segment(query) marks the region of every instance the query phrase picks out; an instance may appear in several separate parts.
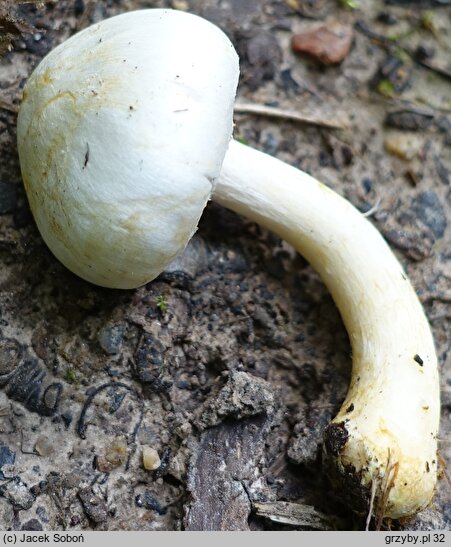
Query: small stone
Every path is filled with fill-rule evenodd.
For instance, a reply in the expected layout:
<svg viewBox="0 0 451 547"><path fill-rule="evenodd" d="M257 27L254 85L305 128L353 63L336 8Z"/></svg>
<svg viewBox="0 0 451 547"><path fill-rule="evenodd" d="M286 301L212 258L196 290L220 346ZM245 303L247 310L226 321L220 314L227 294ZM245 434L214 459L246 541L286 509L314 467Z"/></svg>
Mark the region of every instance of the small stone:
<svg viewBox="0 0 451 547"><path fill-rule="evenodd" d="M46 436L42 435L37 440L35 444L35 450L42 456L47 456L51 455L54 451L54 442Z"/></svg>
<svg viewBox="0 0 451 547"><path fill-rule="evenodd" d="M366 194L368 194L372 191L373 187L373 182L371 178L369 177L364 177L361 182L361 184Z"/></svg>
<svg viewBox="0 0 451 547"><path fill-rule="evenodd" d="M19 343L15 339L5 338L0 339L0 375L6 375L12 372L16 368L19 361L22 355L23 350Z"/></svg>
<svg viewBox="0 0 451 547"><path fill-rule="evenodd" d="M100 329L97 337L99 343L102 348L107 354L112 355L119 353L123 342L123 338L125 333L125 329L124 325L106 325Z"/></svg>
<svg viewBox="0 0 451 547"><path fill-rule="evenodd" d="M195 235L190 241L183 253L174 259L164 270L163 275L169 277L185 276L190 279L195 278L198 273L207 267L208 262L208 258L206 246L202 239Z"/></svg>
<svg viewBox="0 0 451 547"><path fill-rule="evenodd" d="M5 471L4 467L14 464L15 460L15 453L6 445L0 441L0 479L5 479Z"/></svg>
<svg viewBox="0 0 451 547"><path fill-rule="evenodd" d="M182 449L177 452L177 454L171 459L168 471L169 475L170 475L178 480L183 482L185 480L187 469L187 462L189 457L185 451Z"/></svg>
<svg viewBox="0 0 451 547"><path fill-rule="evenodd" d="M79 515L73 515L70 520L70 526L76 526L80 524L81 523L81 519Z"/></svg>
<svg viewBox="0 0 451 547"><path fill-rule="evenodd" d="M182 438L184 439L188 437L188 436L192 434L192 425L188 422L183 422L176 430L177 434Z"/></svg>
<svg viewBox="0 0 451 547"><path fill-rule="evenodd" d="M2 478L6 480L14 478L17 474L16 466L13 464L4 464L4 465L0 467L0 479Z"/></svg>
<svg viewBox="0 0 451 547"><path fill-rule="evenodd" d="M308 54L326 66L340 63L348 54L351 48L353 37L353 30L351 26L341 24L337 22L333 22L303 33L295 34L292 39L292 48L295 53Z"/></svg>
<svg viewBox="0 0 451 547"><path fill-rule="evenodd" d="M159 340L149 334L145 333L141 338L137 348L135 352L135 356L133 364L133 373L140 381L149 385L154 392L167 392L170 388L172 384L172 379L169 374L165 365L163 356L165 348Z"/></svg>
<svg viewBox="0 0 451 547"><path fill-rule="evenodd" d="M95 494L89 486L79 491L78 495L83 507L84 511L90 520L97 524L107 521L108 510L106 505L102 498L101 498Z"/></svg>
<svg viewBox="0 0 451 547"><path fill-rule="evenodd" d="M117 437L107 446L104 454L96 457L96 468L103 473L110 473L114 469L123 464L127 458L127 445L126 440L122 437Z"/></svg>
<svg viewBox="0 0 451 547"><path fill-rule="evenodd" d="M10 502L13 506L15 510L27 510L31 508L35 500L35 496L31 493L26 484L21 481L20 477L16 477L0 487L0 495Z"/></svg>
<svg viewBox="0 0 451 547"><path fill-rule="evenodd" d="M418 131L423 131L429 127L433 123L434 115L430 110L418 110L414 111L404 110L399 110L397 111L389 112L386 117L385 124L389 127L403 130Z"/></svg>
<svg viewBox="0 0 451 547"><path fill-rule="evenodd" d="M384 11L380 12L377 16L377 21L386 25L392 26L398 24L399 20L395 15L390 12Z"/></svg>
<svg viewBox="0 0 451 547"><path fill-rule="evenodd" d="M184 11L188 11L189 7L189 5L187 1L185 0L172 0L172 8L177 10Z"/></svg>
<svg viewBox="0 0 451 547"><path fill-rule="evenodd" d="M22 525L21 530L26 531L40 531L43 529L41 524L39 520L34 518L29 520Z"/></svg>
<svg viewBox="0 0 451 547"><path fill-rule="evenodd" d="M167 511L166 507L162 506L160 502L154 497L150 491L146 490L143 494L138 494L135 498L135 502L136 506L155 511L159 514L164 515Z"/></svg>
<svg viewBox="0 0 451 547"><path fill-rule="evenodd" d="M412 208L419 220L430 229L436 238L439 239L443 237L447 226L446 214L443 206L437 194L433 191L427 191L419 194L412 202Z"/></svg>
<svg viewBox="0 0 451 547"><path fill-rule="evenodd" d="M416 49L415 52L415 56L417 60L421 62L424 61L430 60L435 54L435 50L431 46L423 44L419 44Z"/></svg>
<svg viewBox="0 0 451 547"><path fill-rule="evenodd" d="M144 468L149 471L153 471L159 468L161 464L161 461L158 452L153 448L148 446L144 446L142 450L142 454L143 464Z"/></svg>
<svg viewBox="0 0 451 547"><path fill-rule="evenodd" d="M431 255L434 242L433 238L425 236L426 234L404 230L388 230L384 232L384 236L392 245L406 253L412 260L419 261L423 260Z"/></svg>
<svg viewBox="0 0 451 547"><path fill-rule="evenodd" d="M435 161L435 165L438 176L441 182L446 186L451 186L451 172L446 166L440 159L437 155Z"/></svg>
<svg viewBox="0 0 451 547"><path fill-rule="evenodd" d="M57 382L49 385L45 390L42 398L42 402L40 412L43 415L52 415L57 409L60 399L63 388L61 383Z"/></svg>
<svg viewBox="0 0 451 547"><path fill-rule="evenodd" d="M384 146L387 152L404 160L412 160L419 152L423 143L422 139L414 135L394 133L393 134L387 135L384 141Z"/></svg>
<svg viewBox="0 0 451 547"><path fill-rule="evenodd" d="M71 424L73 420L73 417L70 411L65 411L61 413L61 417L65 426L66 429L68 429Z"/></svg>
<svg viewBox="0 0 451 547"><path fill-rule="evenodd" d="M38 506L36 509L36 513L39 518L42 522L47 523L49 522L49 517L47 511L47 509L43 506Z"/></svg>

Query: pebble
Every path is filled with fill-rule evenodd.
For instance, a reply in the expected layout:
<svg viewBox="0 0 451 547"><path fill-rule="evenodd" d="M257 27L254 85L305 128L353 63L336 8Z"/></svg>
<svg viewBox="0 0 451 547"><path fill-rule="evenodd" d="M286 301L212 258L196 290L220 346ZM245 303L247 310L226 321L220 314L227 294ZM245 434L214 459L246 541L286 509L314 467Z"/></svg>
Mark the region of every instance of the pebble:
<svg viewBox="0 0 451 547"><path fill-rule="evenodd" d="M295 53L308 54L320 62L325 65L330 65L337 64L343 61L348 54L351 48L354 34L351 26L341 24L337 22L331 22L331 23L303 33L295 34L292 39L292 48Z"/></svg>
<svg viewBox="0 0 451 547"><path fill-rule="evenodd" d="M101 328L98 334L97 338L99 343L102 348L107 354L112 355L119 353L122 346L125 329L124 325L120 324L113 325L107 324Z"/></svg>
<svg viewBox="0 0 451 547"><path fill-rule="evenodd" d="M393 14L389 12L385 11L381 12L377 15L377 21L386 25L390 26L395 25L399 23L399 19Z"/></svg>
<svg viewBox="0 0 451 547"><path fill-rule="evenodd" d="M389 127L405 130L416 131L422 131L428 128L432 123L434 119L434 114L429 110L419 111L421 110L412 111L404 110L390 112L388 113L385 120L385 124Z"/></svg>
<svg viewBox="0 0 451 547"><path fill-rule="evenodd" d="M41 522L37 519L33 518L24 523L21 527L21 530L26 531L41 531L43 530Z"/></svg>
<svg viewBox="0 0 451 547"><path fill-rule="evenodd" d="M430 238L424 237L423 234L415 232L411 232L404 230L388 230L384 232L384 237L394 246L404 251L412 260L419 261L423 260L431 255L434 241Z"/></svg>
<svg viewBox="0 0 451 547"><path fill-rule="evenodd" d="M161 464L161 461L158 452L153 448L149 446L143 446L142 451L142 455L143 465L145 469L149 471L153 471L159 468Z"/></svg>
<svg viewBox="0 0 451 547"><path fill-rule="evenodd" d="M187 1L185 0L172 0L172 8L177 10L184 11L188 11L189 9L189 5Z"/></svg>
<svg viewBox="0 0 451 547"><path fill-rule="evenodd" d="M42 522L47 523L49 522L49 517L46 508L43 506L38 506L36 509L36 513L39 518Z"/></svg>
<svg viewBox="0 0 451 547"><path fill-rule="evenodd" d="M70 411L65 411L61 413L61 417L62 419L66 429L68 429L71 424L73 420L73 416Z"/></svg>
<svg viewBox="0 0 451 547"><path fill-rule="evenodd" d="M384 140L384 146L386 151L390 154L398 157L404 160L412 160L419 152L423 143L422 139L414 135L393 133L394 134L387 135Z"/></svg>
<svg viewBox="0 0 451 547"><path fill-rule="evenodd" d="M19 361L22 355L22 349L19 343L15 339L5 338L0 339L0 376L9 374L11 372L16 368Z"/></svg>
<svg viewBox="0 0 451 547"><path fill-rule="evenodd" d="M35 496L30 491L25 483L23 483L19 476L14 478L0 487L0 495L10 502L13 506L15 510L27 510L31 508L35 500Z"/></svg>
<svg viewBox="0 0 451 547"><path fill-rule="evenodd" d="M49 385L45 390L43 394L40 414L45 415L52 415L57 409L63 388L61 383L57 382Z"/></svg>
<svg viewBox="0 0 451 547"><path fill-rule="evenodd" d="M178 427L177 427L176 431L177 435L183 439L184 439L188 437L192 434L192 425L188 422L184 422Z"/></svg>
<svg viewBox="0 0 451 547"><path fill-rule="evenodd" d="M6 479L2 467L8 465L13 465L15 461L15 453L7 445L0 441L0 480Z"/></svg>
<svg viewBox="0 0 451 547"><path fill-rule="evenodd" d="M440 159L438 156L435 159L435 165L438 176L441 182L446 186L451 186L451 173L445 165Z"/></svg>
<svg viewBox="0 0 451 547"><path fill-rule="evenodd" d="M96 466L99 471L103 472L108 473L121 465L126 461L127 455L127 444L125 438L119 437L113 440L106 448L104 455L97 458L97 462Z"/></svg>
<svg viewBox="0 0 451 547"><path fill-rule="evenodd" d="M423 44L419 44L416 49L415 52L415 56L417 60L422 61L430 60L435 54L435 49L432 47L428 45Z"/></svg>
<svg viewBox="0 0 451 547"><path fill-rule="evenodd" d="M143 494L138 494L135 498L135 503L137 506L156 511L158 514L163 515L167 512L167 509L161 505L161 503L152 495L150 491L146 490Z"/></svg>
<svg viewBox="0 0 451 547"><path fill-rule="evenodd" d="M368 194L372 191L373 187L373 183L372 179L368 177L364 177L361 182L361 184L366 194Z"/></svg>
<svg viewBox="0 0 451 547"><path fill-rule="evenodd" d="M55 445L53 441L47 437L42 435L37 440L35 444L35 450L42 456L47 456L51 455L54 451L54 447Z"/></svg>
<svg viewBox="0 0 451 547"><path fill-rule="evenodd" d="M202 239L195 235L190 241L183 253L174 259L165 269L163 273L171 275L184 275L191 279L195 278L198 273L207 267L208 261L206 246Z"/></svg>
<svg viewBox="0 0 451 547"><path fill-rule="evenodd" d="M81 523L81 519L79 515L72 515L70 521L70 525L71 527L79 525Z"/></svg>
<svg viewBox="0 0 451 547"><path fill-rule="evenodd" d="M79 490L78 495L83 507L85 513L94 523L99 524L107 520L108 512L107 507L105 503L100 497L93 493L92 489L89 487Z"/></svg>
<svg viewBox="0 0 451 547"><path fill-rule="evenodd" d="M436 238L439 239L443 237L447 226L447 221L445 212L442 204L437 194L433 191L427 191L419 194L412 202L412 209L415 213L418 219L431 230Z"/></svg>

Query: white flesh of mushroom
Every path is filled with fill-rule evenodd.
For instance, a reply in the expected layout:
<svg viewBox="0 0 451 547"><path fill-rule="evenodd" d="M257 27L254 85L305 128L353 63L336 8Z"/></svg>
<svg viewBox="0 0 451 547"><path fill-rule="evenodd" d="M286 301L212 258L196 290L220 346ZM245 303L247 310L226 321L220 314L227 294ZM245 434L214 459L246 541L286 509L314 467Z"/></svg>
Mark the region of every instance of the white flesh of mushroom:
<svg viewBox="0 0 451 547"><path fill-rule="evenodd" d="M50 249L71 271L94 283L108 287L133 288L152 280L183 249L194 231L218 175L232 131L232 105L238 77L238 60L232 45L219 29L197 16L166 10L145 10L114 17L84 30L51 52L28 79L18 120L18 145L24 184L37 225ZM349 333L353 352L353 373L346 401L327 432L326 446L338 472L362 485L367 494L375 484L379 491L386 485L388 501L383 514L394 518L411 514L430 503L436 479L436 442L439 414L438 374L433 341L423 310L401 267L376 229L348 202L307 175L275 159L232 141L213 197L218 202L263 224L297 248L319 272L335 299Z"/></svg>

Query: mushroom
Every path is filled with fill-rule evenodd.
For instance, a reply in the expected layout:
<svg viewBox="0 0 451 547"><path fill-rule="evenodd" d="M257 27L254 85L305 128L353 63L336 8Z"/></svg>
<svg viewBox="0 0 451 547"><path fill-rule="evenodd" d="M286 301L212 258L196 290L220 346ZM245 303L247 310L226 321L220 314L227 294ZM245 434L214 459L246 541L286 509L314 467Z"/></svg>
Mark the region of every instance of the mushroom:
<svg viewBox="0 0 451 547"><path fill-rule="evenodd" d="M430 328L418 299L403 270L378 231L350 203L305 173L231 139L233 103L238 77L238 57L226 36L214 25L192 14L158 9L126 13L91 26L60 45L39 64L26 85L18 119L18 147L25 189L40 232L53 253L71 270L88 281L107 287L134 288L152 280L186 245L196 228L204 206L210 198L262 224L292 244L316 269L333 295L351 339L353 362L351 384L341 410L326 430L324 447L325 461L335 481L342 485L348 501L360 510L377 502L382 516L397 518L410 515L427 506L433 496L437 469L437 435L439 419L439 387L436 357Z"/></svg>

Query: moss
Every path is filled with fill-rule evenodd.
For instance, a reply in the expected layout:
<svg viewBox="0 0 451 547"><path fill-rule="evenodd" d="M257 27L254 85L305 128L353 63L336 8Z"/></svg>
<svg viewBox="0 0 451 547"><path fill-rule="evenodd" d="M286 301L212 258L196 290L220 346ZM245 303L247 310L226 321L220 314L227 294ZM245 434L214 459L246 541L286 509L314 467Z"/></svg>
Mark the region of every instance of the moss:
<svg viewBox="0 0 451 547"><path fill-rule="evenodd" d="M164 314L168 309L168 303L164 295L158 295L156 301L156 306L160 312L160 313Z"/></svg>

